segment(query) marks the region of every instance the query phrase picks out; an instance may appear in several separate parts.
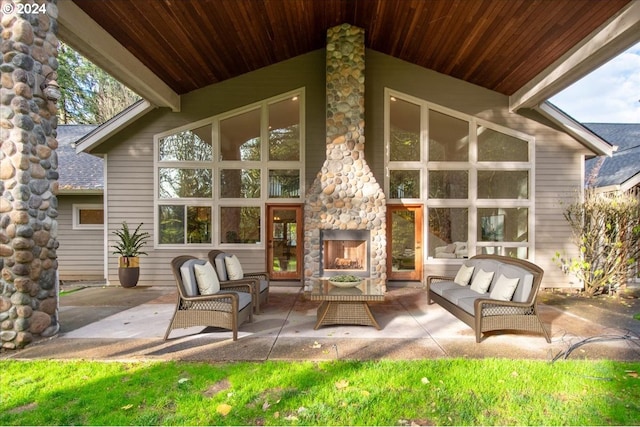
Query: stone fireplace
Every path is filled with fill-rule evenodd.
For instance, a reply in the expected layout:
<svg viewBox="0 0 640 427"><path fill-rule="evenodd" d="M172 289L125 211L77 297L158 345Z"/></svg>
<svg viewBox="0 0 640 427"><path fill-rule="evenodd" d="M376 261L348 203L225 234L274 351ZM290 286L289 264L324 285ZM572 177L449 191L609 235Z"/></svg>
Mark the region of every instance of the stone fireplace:
<svg viewBox="0 0 640 427"><path fill-rule="evenodd" d="M369 277L368 267L370 255L369 246L370 234L370 230L320 230L321 248L320 266L319 271L320 276L329 276L337 274L350 274L358 276Z"/></svg>
<svg viewBox="0 0 640 427"><path fill-rule="evenodd" d="M347 24L328 29L327 35L326 60L326 158L306 196L304 219L304 268L305 286L309 287L313 277L329 277L340 274L354 274L359 276L386 279L386 201L382 188L377 182L364 158L365 135L364 130L364 69L365 63L364 30Z"/></svg>

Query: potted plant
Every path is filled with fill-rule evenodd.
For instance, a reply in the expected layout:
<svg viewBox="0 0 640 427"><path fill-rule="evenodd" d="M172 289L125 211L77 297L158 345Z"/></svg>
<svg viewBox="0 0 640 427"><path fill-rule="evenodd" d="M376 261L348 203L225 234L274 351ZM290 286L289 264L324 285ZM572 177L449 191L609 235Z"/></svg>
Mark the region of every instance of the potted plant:
<svg viewBox="0 0 640 427"><path fill-rule="evenodd" d="M132 234L125 220L120 229L113 232L120 240L112 247L116 250L112 253L120 255L119 262L119 268L118 272L119 280L122 286L128 288L137 286L139 277L139 255L147 255L146 251L142 253L141 248L147 243L147 239L151 236L146 232L140 232L140 229L143 224L141 222Z"/></svg>

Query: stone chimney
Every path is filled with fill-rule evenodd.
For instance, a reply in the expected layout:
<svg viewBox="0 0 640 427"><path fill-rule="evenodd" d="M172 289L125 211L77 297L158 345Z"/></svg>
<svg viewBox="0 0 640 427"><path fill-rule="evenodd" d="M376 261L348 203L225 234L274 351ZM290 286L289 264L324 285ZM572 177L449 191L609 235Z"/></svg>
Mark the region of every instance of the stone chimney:
<svg viewBox="0 0 640 427"><path fill-rule="evenodd" d="M368 230L370 235L367 277L386 279L386 205L385 196L364 158L365 135L364 128L365 49L364 44L364 30L347 24L328 29L326 52L326 159L307 195L305 203L304 242L305 253L304 260L305 285L309 285L310 278L319 276L322 259L321 235L323 230Z"/></svg>

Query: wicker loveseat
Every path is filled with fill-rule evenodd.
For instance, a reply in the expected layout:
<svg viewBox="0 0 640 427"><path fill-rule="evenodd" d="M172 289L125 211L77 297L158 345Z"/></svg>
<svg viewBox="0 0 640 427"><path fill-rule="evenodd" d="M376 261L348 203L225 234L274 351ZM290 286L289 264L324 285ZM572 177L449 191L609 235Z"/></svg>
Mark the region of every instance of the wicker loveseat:
<svg viewBox="0 0 640 427"><path fill-rule="evenodd" d="M544 272L540 267L528 261L496 255L478 255L464 261L460 272L456 277L432 276L427 277L428 304L437 303L474 329L476 336L476 342L481 342L482 333L492 331L525 331L543 334L547 342L551 342L549 334L538 316L536 299ZM489 287L485 292L479 293L477 284L483 276ZM498 296L505 285L511 283L511 288L505 295ZM464 277L467 272L468 284L464 285ZM505 300L512 290L511 299ZM502 282L497 286L498 281Z"/></svg>

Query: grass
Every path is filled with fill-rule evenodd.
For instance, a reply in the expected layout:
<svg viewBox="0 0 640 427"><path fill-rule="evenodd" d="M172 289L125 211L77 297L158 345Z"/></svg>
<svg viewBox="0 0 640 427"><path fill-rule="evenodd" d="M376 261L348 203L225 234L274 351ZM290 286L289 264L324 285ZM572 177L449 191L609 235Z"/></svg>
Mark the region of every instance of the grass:
<svg viewBox="0 0 640 427"><path fill-rule="evenodd" d="M176 362L112 363L81 361L0 361L0 425L409 425L413 423L425 425L640 425L640 362L580 361L543 362L494 359L439 359L422 361L328 362L280 362L212 364Z"/></svg>

